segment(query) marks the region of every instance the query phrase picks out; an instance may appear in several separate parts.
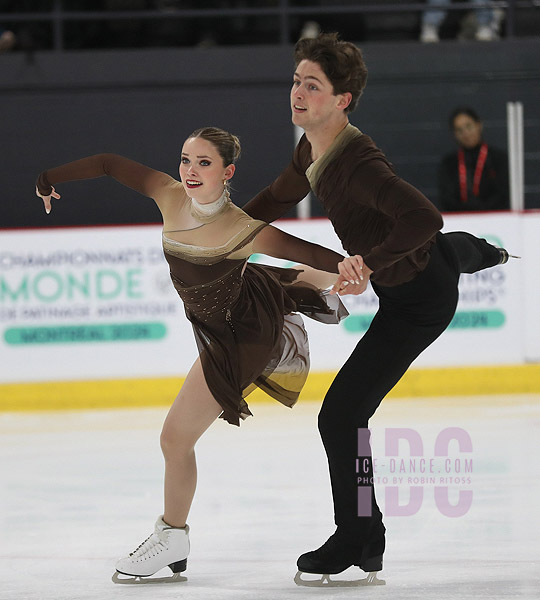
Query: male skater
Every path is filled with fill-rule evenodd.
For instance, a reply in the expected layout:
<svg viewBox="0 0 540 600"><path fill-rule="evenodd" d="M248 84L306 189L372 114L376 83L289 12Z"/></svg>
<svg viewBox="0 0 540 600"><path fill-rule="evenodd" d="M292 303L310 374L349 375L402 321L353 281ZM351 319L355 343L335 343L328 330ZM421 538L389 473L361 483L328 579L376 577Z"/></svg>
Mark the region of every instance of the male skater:
<svg viewBox="0 0 540 600"><path fill-rule="evenodd" d="M283 215L312 189L323 205L345 250L351 255L340 266L341 277L335 288L346 282L348 292L362 293L370 280L379 300L379 308L371 325L337 375L327 393L319 415L319 429L328 458L337 530L319 549L301 555L297 562L300 572L336 574L355 564L367 572L381 571L385 545L385 529L373 490L368 421L382 400L401 378L415 358L447 328L454 314L458 298L459 273L470 273L508 261L508 253L464 232L439 233L444 221L435 206L415 188L399 178L386 158L369 137L350 124L347 116L356 107L367 80L367 70L360 50L351 43L339 40L337 34L321 34L317 39L300 39L295 48L295 70L290 99L293 123L305 131L295 150L292 162L272 184L257 195L243 209L254 218L271 221ZM356 473L357 456L367 457L368 472ZM372 483L358 488L358 476Z"/></svg>

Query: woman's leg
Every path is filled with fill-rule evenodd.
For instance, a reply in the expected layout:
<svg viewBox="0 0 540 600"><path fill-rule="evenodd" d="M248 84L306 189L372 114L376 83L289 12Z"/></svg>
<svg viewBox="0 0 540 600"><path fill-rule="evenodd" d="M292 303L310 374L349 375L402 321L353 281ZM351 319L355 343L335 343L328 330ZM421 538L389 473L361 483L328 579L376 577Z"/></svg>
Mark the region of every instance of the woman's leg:
<svg viewBox="0 0 540 600"><path fill-rule="evenodd" d="M210 392L205 380L200 359L197 359L189 373L165 420L161 436L161 446L165 460L164 521L174 527L184 527L191 505L196 488L197 472L194 448L197 441L221 413L222 409Z"/></svg>
<svg viewBox="0 0 540 600"><path fill-rule="evenodd" d="M186 525L186 520L194 494L196 482L196 468L194 450L195 443L222 411L220 407L208 390L199 358L193 366L164 423L161 439L166 468L165 475L165 514L157 519L153 533L131 553L116 563L118 573L135 577L148 577L167 566L176 574L186 570L190 546L189 541L189 529Z"/></svg>

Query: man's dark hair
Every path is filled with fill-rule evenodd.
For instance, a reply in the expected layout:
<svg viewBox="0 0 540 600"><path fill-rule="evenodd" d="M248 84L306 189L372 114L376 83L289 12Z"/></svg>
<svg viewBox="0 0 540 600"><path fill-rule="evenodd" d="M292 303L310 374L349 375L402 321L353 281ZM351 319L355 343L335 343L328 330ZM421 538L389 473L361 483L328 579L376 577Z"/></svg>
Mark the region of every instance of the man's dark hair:
<svg viewBox="0 0 540 600"><path fill-rule="evenodd" d="M295 46L294 57L296 67L304 59L318 64L332 84L335 95L351 92L352 100L344 112L351 112L355 110L366 83L368 71L361 52L353 43L340 40L337 33L323 33L315 38L304 38L299 40Z"/></svg>

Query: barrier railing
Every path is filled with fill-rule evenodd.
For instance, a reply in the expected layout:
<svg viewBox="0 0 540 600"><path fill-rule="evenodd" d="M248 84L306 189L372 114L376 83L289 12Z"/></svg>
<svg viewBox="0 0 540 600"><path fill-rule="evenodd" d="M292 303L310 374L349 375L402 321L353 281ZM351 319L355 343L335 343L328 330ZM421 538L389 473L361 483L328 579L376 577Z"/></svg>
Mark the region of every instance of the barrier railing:
<svg viewBox="0 0 540 600"><path fill-rule="evenodd" d="M66 22L142 20L231 18L236 17L277 17L279 21L277 35L280 44L289 44L291 36L291 18L301 16L313 18L319 15L367 14L382 13L407 13L422 12L439 8L448 11L463 11L483 8L502 9L505 13L505 35L507 39L515 36L515 21L516 11L525 8L540 8L540 0L515 0L476 2L463 2L447 4L427 4L423 2L356 3L352 5L308 6L295 6L288 0L276 0L275 6L218 8L203 8L199 9L167 7L167 9L115 10L86 10L76 11L63 9L61 0L53 0L51 11L27 12L0 12L0 23L47 22L52 24L53 46L56 51L64 50L64 29Z"/></svg>

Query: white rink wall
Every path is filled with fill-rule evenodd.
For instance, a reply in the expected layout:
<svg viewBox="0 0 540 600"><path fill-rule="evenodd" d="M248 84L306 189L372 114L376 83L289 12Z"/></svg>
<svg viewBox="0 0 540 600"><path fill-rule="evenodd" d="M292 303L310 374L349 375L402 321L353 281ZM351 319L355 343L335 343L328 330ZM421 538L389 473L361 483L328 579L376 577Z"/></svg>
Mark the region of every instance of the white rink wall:
<svg viewBox="0 0 540 600"><path fill-rule="evenodd" d="M196 356L195 342L181 302L171 284L161 248L161 226L133 226L0 231L0 383L143 377L165 377L185 375ZM461 298L453 325L414 364L418 367L441 367L521 364L540 361L540 316L537 306L540 289L539 248L540 212L445 215L445 231L465 230L504 247L523 258L475 275L463 275L460 285ZM377 308L377 298L370 289L364 295L344 298L351 315L338 326L322 325L305 319L311 342L312 371L336 370L346 360ZM327 219L306 221L282 221L279 227L293 234L340 251L340 243ZM253 260L270 264L284 263L256 255Z"/></svg>

